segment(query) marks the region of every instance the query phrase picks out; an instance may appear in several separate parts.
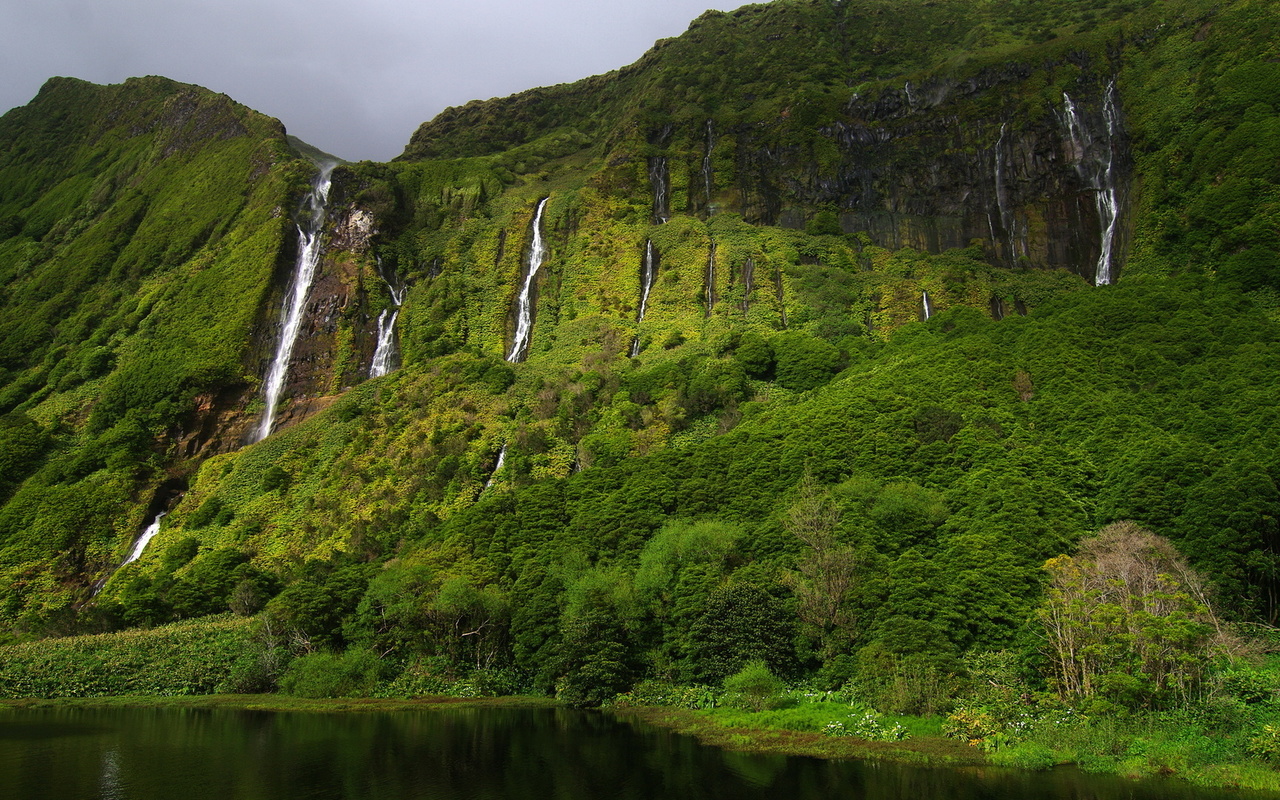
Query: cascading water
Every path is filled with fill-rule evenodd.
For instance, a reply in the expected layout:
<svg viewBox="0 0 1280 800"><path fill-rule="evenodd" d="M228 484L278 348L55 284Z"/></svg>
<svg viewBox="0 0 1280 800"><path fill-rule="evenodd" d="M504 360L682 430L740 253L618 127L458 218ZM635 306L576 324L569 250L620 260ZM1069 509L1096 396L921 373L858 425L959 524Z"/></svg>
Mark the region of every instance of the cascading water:
<svg viewBox="0 0 1280 800"><path fill-rule="evenodd" d="M929 320L932 314L932 310L927 290L922 292L922 304L924 320Z"/></svg>
<svg viewBox="0 0 1280 800"><path fill-rule="evenodd" d="M484 488L489 489L494 485L503 469L505 464L505 460L507 452L507 444L504 443L501 447L499 453L498 458L492 473Z"/></svg>
<svg viewBox="0 0 1280 800"><path fill-rule="evenodd" d="M1015 227L1012 210L1009 205L1007 188L1004 179L1005 141L1007 129L1007 122L1001 126L999 139L996 148L994 169L995 173L995 187L997 204L1002 226L1007 237L1008 259L1011 263L1016 260Z"/></svg>
<svg viewBox="0 0 1280 800"><path fill-rule="evenodd" d="M527 354L532 328L532 291L536 275L547 255L542 230L542 219L549 197L541 200L538 204L532 224L531 246L526 267L526 275L517 299L517 327L511 348L506 358L508 362L515 363L523 360Z"/></svg>
<svg viewBox="0 0 1280 800"><path fill-rule="evenodd" d="M657 156L649 158L649 175L653 193L653 224L665 224L670 218L668 189L669 181L667 162L665 157Z"/></svg>
<svg viewBox="0 0 1280 800"><path fill-rule="evenodd" d="M125 560L122 562L122 566L137 560L154 536L157 535L160 529L162 519L166 516L167 512L161 511L144 530L134 544Z"/></svg>
<svg viewBox="0 0 1280 800"><path fill-rule="evenodd" d="M1106 91L1102 112L1106 130L1094 135L1068 94L1064 92L1064 119L1072 147L1072 156L1077 172L1093 192L1100 226L1100 253L1095 272L1095 285L1112 284L1115 237L1118 228L1119 194L1115 165L1115 152L1118 138L1119 112L1114 81Z"/></svg>
<svg viewBox="0 0 1280 800"><path fill-rule="evenodd" d="M265 382L266 409L252 441L258 441L267 437L272 431L275 413L283 390L290 359L300 331L307 298L321 254L321 240L325 219L332 171L338 165L332 161L319 164L320 170L312 185L305 207L308 212L306 220L297 226L299 235L299 251L295 266L292 286L285 299L283 308L284 322L277 348Z"/></svg>
<svg viewBox="0 0 1280 800"><path fill-rule="evenodd" d="M706 317L710 317L713 311L716 300L715 287L715 282L716 252L717 248L716 244L713 240L710 244L705 286Z"/></svg>
<svg viewBox="0 0 1280 800"><path fill-rule="evenodd" d="M708 215L710 215L710 210L712 199L713 184L712 177L712 152L714 148L714 126L712 120L706 120L706 143L702 165L702 174L706 198Z"/></svg>
<svg viewBox="0 0 1280 800"><path fill-rule="evenodd" d="M384 309L380 314L377 322L378 328L378 338L369 373L370 378L385 376L393 369L395 350L394 330L400 307L403 303L405 292L404 288L397 289L392 283L384 277L393 303L393 309Z"/></svg>
<svg viewBox="0 0 1280 800"><path fill-rule="evenodd" d="M657 268L657 257L652 241L647 239L641 270L641 296L638 310L637 327L643 323L648 299ZM640 352L640 339L638 332L633 341L630 352L630 357L635 358Z"/></svg>

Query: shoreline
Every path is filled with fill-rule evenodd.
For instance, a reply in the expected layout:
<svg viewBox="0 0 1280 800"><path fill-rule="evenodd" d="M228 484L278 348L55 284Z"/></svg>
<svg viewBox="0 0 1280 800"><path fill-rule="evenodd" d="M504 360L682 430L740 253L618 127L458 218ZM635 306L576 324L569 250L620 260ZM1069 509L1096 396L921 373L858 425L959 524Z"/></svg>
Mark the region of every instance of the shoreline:
<svg viewBox="0 0 1280 800"><path fill-rule="evenodd" d="M954 739L930 735L919 735L900 741L874 741L778 727L752 727L728 724L705 712L671 707L639 706L598 710L622 722L653 726L696 739L700 744L730 751L836 760L848 759L942 769L1007 769L1026 773L1062 768L1138 781L1156 778L1191 787L1240 792L1242 797L1280 798L1275 770L1267 771L1267 782L1240 764L1227 763L1207 765L1193 771L1150 771L1119 768L1092 769L1077 760L1061 758L1038 769L1000 762L978 749ZM551 698L528 696L465 698L435 696L416 698L303 698L277 694L229 695L123 696L0 699L0 709L109 708L158 708L309 713L367 713L479 708L550 709L567 707Z"/></svg>
<svg viewBox="0 0 1280 800"><path fill-rule="evenodd" d="M872 741L846 736L831 736L820 733L779 728L753 728L723 725L712 716L694 710L664 707L633 707L622 709L607 709L609 713L623 720L640 722L694 737L703 744L736 751L834 759L855 759L871 761L889 761L910 765L954 768L992 766L991 761L980 751L956 740L941 737L921 736L899 741Z"/></svg>

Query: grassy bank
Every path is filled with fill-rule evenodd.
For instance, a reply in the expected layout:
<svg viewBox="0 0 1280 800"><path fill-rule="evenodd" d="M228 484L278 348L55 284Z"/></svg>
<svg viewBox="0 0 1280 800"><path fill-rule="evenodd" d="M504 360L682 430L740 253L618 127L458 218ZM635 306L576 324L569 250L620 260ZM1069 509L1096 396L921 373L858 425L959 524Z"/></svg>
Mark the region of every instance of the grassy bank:
<svg viewBox="0 0 1280 800"><path fill-rule="evenodd" d="M899 726L907 732L901 740L877 741L822 732L829 723L851 716L848 704L821 702L805 706L761 711L721 708L622 707L614 710L622 718L664 727L715 746L744 751L825 758L858 758L943 767L988 765L1033 770L1072 765L1085 771L1133 779L1166 776L1204 787L1253 790L1280 793L1280 774L1266 762L1243 751L1240 742L1214 735L1203 727L1154 715L1092 719L1080 718L1068 724L1038 729L1021 741L987 750L947 735L948 720L938 717L880 716L882 723Z"/></svg>
<svg viewBox="0 0 1280 800"><path fill-rule="evenodd" d="M705 710L650 707L617 709L613 712L622 718L664 727L681 734L693 736L705 744L736 750L797 756L883 760L922 765L951 766L971 766L991 763L983 753L958 741L942 736L939 719L897 718L911 725L913 733L908 739L893 741L874 741L846 736L833 736L807 728L812 714L789 714L785 712L749 712L724 708Z"/></svg>

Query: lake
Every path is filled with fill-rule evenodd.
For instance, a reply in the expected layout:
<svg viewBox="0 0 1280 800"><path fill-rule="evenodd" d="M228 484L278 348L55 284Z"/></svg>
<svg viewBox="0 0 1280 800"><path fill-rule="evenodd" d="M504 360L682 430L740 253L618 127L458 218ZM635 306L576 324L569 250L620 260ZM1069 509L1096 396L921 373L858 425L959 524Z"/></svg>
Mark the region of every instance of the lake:
<svg viewBox="0 0 1280 800"><path fill-rule="evenodd" d="M180 709L0 708L0 797L21 800L190 800L361 799L499 800L504 798L575 800L735 800L757 798L773 800L1023 800L1211 800L1247 797L1247 793L1200 790L1171 781L1132 782L1065 769L1031 774L992 768L959 770L918 768L894 764L744 754L711 748L662 729L620 721L604 714L556 709L439 708L418 711L318 713Z"/></svg>

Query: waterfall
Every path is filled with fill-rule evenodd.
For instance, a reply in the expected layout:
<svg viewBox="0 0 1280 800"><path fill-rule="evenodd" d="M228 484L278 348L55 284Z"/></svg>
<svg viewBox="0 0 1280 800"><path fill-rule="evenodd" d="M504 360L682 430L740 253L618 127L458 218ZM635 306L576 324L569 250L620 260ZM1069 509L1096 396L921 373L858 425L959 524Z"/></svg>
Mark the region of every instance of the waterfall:
<svg viewBox="0 0 1280 800"><path fill-rule="evenodd" d="M930 319L932 314L932 310L927 290L922 292L922 303L924 319L926 321Z"/></svg>
<svg viewBox="0 0 1280 800"><path fill-rule="evenodd" d="M384 309L380 314L377 322L378 330L377 343L368 375L372 378L384 376L392 370L395 350L394 330L400 307L404 302L405 288L398 289L383 276L390 293L393 304L393 309Z"/></svg>
<svg viewBox="0 0 1280 800"><path fill-rule="evenodd" d="M714 127L712 119L706 121L706 143L702 165L702 175L706 196L707 212L710 217L713 189L712 182L712 154L714 147Z"/></svg>
<svg viewBox="0 0 1280 800"><path fill-rule="evenodd" d="M1016 260L1015 226L1008 200L1003 168L1004 162L1005 139L1007 128L1007 123L1003 123L1000 130L1000 135L996 147L994 171L995 171L995 185L997 204L1003 230L1008 238L1008 259L1011 264Z"/></svg>
<svg viewBox="0 0 1280 800"><path fill-rule="evenodd" d="M542 232L542 219L549 197L539 201L532 224L532 240L526 268L526 275L517 300L517 324L514 339L506 360L512 363L520 362L526 357L530 341L533 311L532 294L535 277L547 254Z"/></svg>
<svg viewBox="0 0 1280 800"><path fill-rule="evenodd" d="M331 182L331 174L337 163L327 162L321 164L304 207L310 212L303 224L298 224L299 248L291 289L286 296L283 307L284 323L274 357L265 382L266 407L260 424L252 440L256 442L268 436L272 431L275 413L283 390L290 359L300 330L307 297L321 254L321 238L325 220L327 199Z"/></svg>
<svg viewBox="0 0 1280 800"><path fill-rule="evenodd" d="M125 560L123 561L121 566L125 565L137 560L141 555L147 545L155 535L159 532L161 524L161 520L166 516L167 512L163 511L158 514L144 530L135 542Z"/></svg>
<svg viewBox="0 0 1280 800"><path fill-rule="evenodd" d="M653 224L663 224L669 221L670 217L668 190L669 182L667 162L665 157L658 156L649 158L649 175L653 193Z"/></svg>
<svg viewBox="0 0 1280 800"><path fill-rule="evenodd" d="M1072 156L1077 172L1093 192L1100 228L1100 253L1095 270L1095 285L1112 284L1115 235L1118 227L1119 193L1115 171L1115 153L1119 122L1119 114L1114 81L1108 85L1102 109L1105 130L1095 135L1086 124L1070 96L1064 92L1064 117L1072 148Z"/></svg>
<svg viewBox="0 0 1280 800"><path fill-rule="evenodd" d="M637 328L643 323L648 299L657 267L657 258L653 244L651 240L647 240L641 270L641 293L637 321ZM638 331L630 351L630 357L634 358L639 354L640 346L640 339Z"/></svg>
<svg viewBox="0 0 1280 800"><path fill-rule="evenodd" d="M713 311L716 300L715 287L715 282L716 252L717 248L716 243L712 241L709 248L709 254L707 266L705 294L706 308L706 316L710 317Z"/></svg>
<svg viewBox="0 0 1280 800"><path fill-rule="evenodd" d="M504 467L507 450L507 444L504 443L501 447L496 464L492 473L484 488L487 490L492 487L497 480Z"/></svg>

